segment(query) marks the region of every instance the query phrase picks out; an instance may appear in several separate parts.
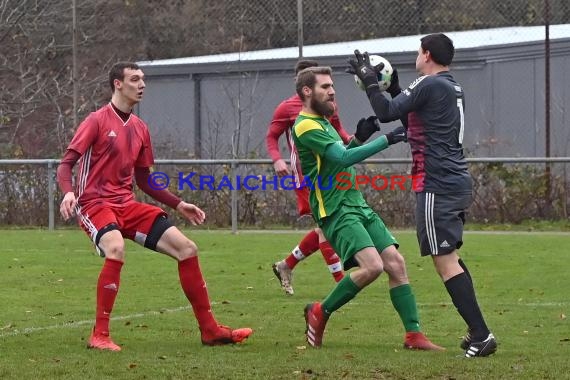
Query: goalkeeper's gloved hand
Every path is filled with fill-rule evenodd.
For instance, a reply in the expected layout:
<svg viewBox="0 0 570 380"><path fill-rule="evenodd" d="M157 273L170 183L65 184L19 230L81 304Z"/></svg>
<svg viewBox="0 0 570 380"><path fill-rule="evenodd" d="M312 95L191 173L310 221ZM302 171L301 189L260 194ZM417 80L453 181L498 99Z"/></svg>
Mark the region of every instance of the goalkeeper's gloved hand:
<svg viewBox="0 0 570 380"><path fill-rule="evenodd" d="M361 118L357 124L356 131L354 135L357 140L361 143L363 143L370 138L370 136L376 132L376 131L380 131L380 123L376 116L370 116L367 118Z"/></svg>
<svg viewBox="0 0 570 380"><path fill-rule="evenodd" d="M352 68L351 72L358 76L367 91L374 87L379 87L376 69L370 64L370 60L367 52L361 54L359 50L354 50L355 57L347 60L350 65L349 71Z"/></svg>
<svg viewBox="0 0 570 380"><path fill-rule="evenodd" d="M397 127L393 130L385 135L387 139L389 145L392 145L403 141L407 143L407 132L405 127L401 126Z"/></svg>
<svg viewBox="0 0 570 380"><path fill-rule="evenodd" d="M376 71L378 75L380 75L385 66L383 62L381 62L377 65L376 66L372 66ZM346 71L344 72L351 74L356 75L355 69L351 66L350 66L344 70Z"/></svg>
<svg viewBox="0 0 570 380"><path fill-rule="evenodd" d="M400 94L402 90L399 84L399 80L398 73L397 69L394 66L390 84L390 85L387 89L387 91L391 96L393 98Z"/></svg>

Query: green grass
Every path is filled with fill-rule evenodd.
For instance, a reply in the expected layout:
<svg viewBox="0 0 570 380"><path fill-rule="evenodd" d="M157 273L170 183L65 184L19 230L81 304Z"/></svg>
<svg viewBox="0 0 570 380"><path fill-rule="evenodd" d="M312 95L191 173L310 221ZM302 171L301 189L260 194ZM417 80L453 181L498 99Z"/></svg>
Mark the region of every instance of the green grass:
<svg viewBox="0 0 570 380"><path fill-rule="evenodd" d="M512 224L504 223L500 224L482 223L475 223L469 222L466 226L466 230L479 231L523 231L530 232L534 231L547 232L554 232L558 231L563 232L570 232L570 219L554 220L553 221L547 220L539 220L531 219L529 220L525 220L517 224Z"/></svg>
<svg viewBox="0 0 570 380"><path fill-rule="evenodd" d="M124 348L120 353L100 352L84 349L94 315L95 287L102 260L93 255L88 239L78 230L55 231L3 230L0 234L0 284L2 291L0 307L0 379L107 379L462 379L552 379L569 378L570 336L569 316L568 235L540 233L516 234L468 233L462 254L474 277L481 307L499 342L499 351L493 357L470 360L460 358L459 340L465 328L434 271L430 259L419 257L414 233L397 232L420 309L423 329L433 341L448 348L444 353L412 352L402 349L403 329L390 303L385 275L336 313L329 322L322 350L305 348L302 309L306 303L323 298L334 285L319 253L298 265L294 276L295 296L285 297L271 271L271 263L284 255L303 236L298 233L240 233L197 231L188 234L199 244L202 268L206 278L215 313L220 322L233 326L251 326L256 332L244 345L203 348L195 321L179 286L176 265L172 260L129 243L118 296L111 326L114 340Z"/></svg>

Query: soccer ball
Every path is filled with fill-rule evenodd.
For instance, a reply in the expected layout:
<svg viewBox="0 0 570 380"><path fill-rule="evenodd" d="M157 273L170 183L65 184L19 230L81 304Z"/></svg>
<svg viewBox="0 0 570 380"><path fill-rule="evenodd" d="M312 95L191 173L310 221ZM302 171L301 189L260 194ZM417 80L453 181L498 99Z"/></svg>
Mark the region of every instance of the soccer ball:
<svg viewBox="0 0 570 380"><path fill-rule="evenodd" d="M385 58L381 56L377 55L369 55L371 66L376 66L383 62L384 67L378 75L378 79L379 87L381 91L385 91L390 85L393 72L393 69L389 61ZM356 84L360 89L364 91L365 89L364 85L358 77L359 76L354 75L354 77Z"/></svg>

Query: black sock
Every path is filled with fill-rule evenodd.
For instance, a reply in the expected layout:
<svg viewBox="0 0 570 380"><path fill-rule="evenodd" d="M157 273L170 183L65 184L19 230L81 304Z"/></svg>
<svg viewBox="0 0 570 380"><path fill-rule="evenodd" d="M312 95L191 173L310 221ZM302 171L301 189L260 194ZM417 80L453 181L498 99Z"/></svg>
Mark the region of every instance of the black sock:
<svg viewBox="0 0 570 380"><path fill-rule="evenodd" d="M458 260L458 263L468 277L471 283L473 283L471 275L469 271L464 263L460 257Z"/></svg>
<svg viewBox="0 0 570 380"><path fill-rule="evenodd" d="M469 328L473 341L481 341L487 338L487 337L490 332L485 322L476 299L474 288L469 276L465 273L461 273L451 278L444 283L453 303Z"/></svg>

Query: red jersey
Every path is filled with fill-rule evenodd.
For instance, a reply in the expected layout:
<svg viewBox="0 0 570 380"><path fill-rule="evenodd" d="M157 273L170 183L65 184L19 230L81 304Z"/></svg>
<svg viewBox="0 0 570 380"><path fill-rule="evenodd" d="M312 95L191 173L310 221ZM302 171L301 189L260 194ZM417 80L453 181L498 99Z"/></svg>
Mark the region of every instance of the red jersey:
<svg viewBox="0 0 570 380"><path fill-rule="evenodd" d="M76 178L76 190L79 205L85 205L94 200L105 201L112 204L119 205L134 199L133 186L133 175L135 167L151 167L154 161L149 131L145 123L135 115L131 113L129 118L125 123L109 103L95 112L91 113L80 125L68 148L81 154L79 165L79 171Z"/></svg>
<svg viewBox="0 0 570 380"><path fill-rule="evenodd" d="M291 167L298 184L302 174L301 167L291 134L291 129L303 106L303 102L297 94L281 102L276 108L266 136L266 148L271 158L274 162L282 158L280 153L278 141L281 135L286 134L287 142L291 156ZM350 141L351 137L342 126L336 109L329 121L337 132L346 145Z"/></svg>

